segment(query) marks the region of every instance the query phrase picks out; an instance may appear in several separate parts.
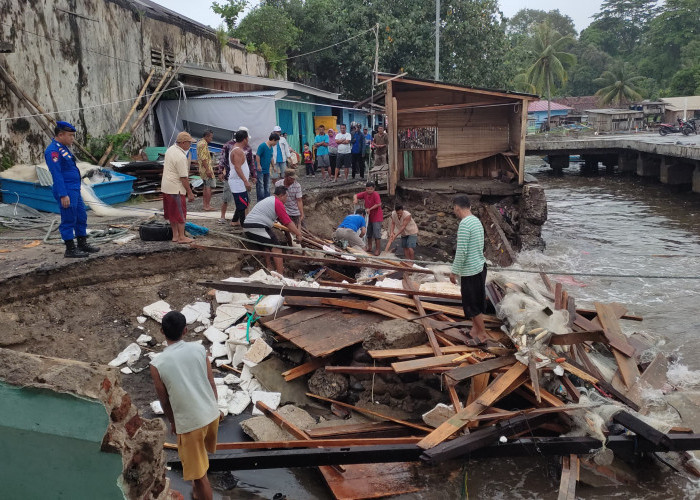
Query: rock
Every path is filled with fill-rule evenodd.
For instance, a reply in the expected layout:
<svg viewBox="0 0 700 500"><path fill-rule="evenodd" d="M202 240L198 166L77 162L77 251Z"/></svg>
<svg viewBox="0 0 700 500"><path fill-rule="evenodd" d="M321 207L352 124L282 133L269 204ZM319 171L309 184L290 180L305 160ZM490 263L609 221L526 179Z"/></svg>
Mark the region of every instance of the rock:
<svg viewBox="0 0 700 500"><path fill-rule="evenodd" d="M348 378L341 374L327 372L324 368L316 370L313 376L309 379L308 384L309 390L313 393L326 398L335 399L343 398L347 394L349 387Z"/></svg>
<svg viewBox="0 0 700 500"><path fill-rule="evenodd" d="M521 218L529 221L535 224L542 225L547 219L547 205L545 191L542 185L536 184L527 184L523 186L523 194L520 201L520 208Z"/></svg>
<svg viewBox="0 0 700 500"><path fill-rule="evenodd" d="M436 428L450 418L455 415L454 406L439 403L431 410L423 414L422 418L426 425Z"/></svg>
<svg viewBox="0 0 700 500"><path fill-rule="evenodd" d="M421 324L401 319L395 319L382 322L369 326L366 331L365 338L362 345L364 349L368 350L391 349L396 349L412 347L423 344L426 340L426 333L424 328Z"/></svg>
<svg viewBox="0 0 700 500"><path fill-rule="evenodd" d="M244 433L256 441L282 441L295 440L296 438L282 429L270 419L264 416L258 416L240 422L240 426ZM305 411L292 405L286 405L277 410L284 418L303 430L309 429L316 424L315 420Z"/></svg>
<svg viewBox="0 0 700 500"><path fill-rule="evenodd" d="M520 235L522 236L526 235L539 237L541 234L541 226L524 219L520 221Z"/></svg>
<svg viewBox="0 0 700 500"><path fill-rule="evenodd" d="M406 388L401 385L392 385L389 389L389 393L393 399L401 399L405 398L408 394Z"/></svg>
<svg viewBox="0 0 700 500"><path fill-rule="evenodd" d="M546 243L541 237L537 236L525 235L521 235L522 250L534 250L543 251L546 247Z"/></svg>

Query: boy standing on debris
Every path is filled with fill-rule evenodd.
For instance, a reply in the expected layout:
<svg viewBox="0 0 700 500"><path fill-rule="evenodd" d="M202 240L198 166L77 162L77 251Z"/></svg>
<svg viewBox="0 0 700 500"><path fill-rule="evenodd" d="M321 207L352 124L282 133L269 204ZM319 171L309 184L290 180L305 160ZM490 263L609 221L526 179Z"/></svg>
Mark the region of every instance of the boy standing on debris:
<svg viewBox="0 0 700 500"><path fill-rule="evenodd" d="M87 243L87 212L80 193L81 185L81 174L76 164L75 159L69 148L74 143L76 130L69 122L57 121L54 130L55 137L45 151L45 160L53 180L53 185L52 189L54 197L59 204L61 219L59 230L66 247L64 258L85 258L91 253L98 253L100 249ZM77 236L77 248L74 240Z"/></svg>
<svg viewBox="0 0 700 500"><path fill-rule="evenodd" d="M156 391L164 412L170 423L172 432L177 435L178 453L182 462L184 480L193 482L193 497L199 500L212 500L212 489L206 474L209 467L208 453L215 453L219 421L223 417L218 408L217 401L218 397L210 364L204 347L194 342L186 342L182 339L187 330L185 316L177 311L171 311L162 318L162 330L168 344L164 351L152 360L150 369Z"/></svg>
<svg viewBox="0 0 700 500"><path fill-rule="evenodd" d="M376 249L374 255L380 255L381 234L383 215L380 196L375 190L375 182L368 181L364 192L357 194L353 196L353 202L356 206L359 200L363 200L366 209L369 215L367 234L367 252L372 254L373 242L376 241Z"/></svg>
<svg viewBox="0 0 700 500"><path fill-rule="evenodd" d="M487 339L483 317L486 302L485 289L487 269L484 254L484 229L478 218L472 214L470 199L465 195L460 195L454 198L454 213L460 220L457 236L457 246L450 276L450 281L456 285L459 276L463 309L466 318L472 320L473 325L470 334L473 338L483 341Z"/></svg>

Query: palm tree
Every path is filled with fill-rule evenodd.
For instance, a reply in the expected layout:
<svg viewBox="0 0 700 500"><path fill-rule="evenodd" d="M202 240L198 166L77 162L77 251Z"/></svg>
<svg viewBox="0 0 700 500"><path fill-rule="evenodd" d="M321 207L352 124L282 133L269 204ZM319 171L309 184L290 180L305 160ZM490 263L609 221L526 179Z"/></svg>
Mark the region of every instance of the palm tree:
<svg viewBox="0 0 700 500"><path fill-rule="evenodd" d="M594 95L600 97L602 105L607 105L611 103L618 105L632 101L643 99L638 90L637 84L645 79L643 76L634 76L626 70L625 65L621 63L616 65L610 70L604 71L600 77L593 82L602 87Z"/></svg>
<svg viewBox="0 0 700 500"><path fill-rule="evenodd" d="M574 39L570 36L563 36L552 27L551 22L547 21L536 26L533 41L533 49L538 59L526 70L527 81L531 84L540 92L545 91L547 96L548 102L547 129L551 119L551 91L557 81L565 83L569 77L565 68L576 63L575 55L562 51Z"/></svg>

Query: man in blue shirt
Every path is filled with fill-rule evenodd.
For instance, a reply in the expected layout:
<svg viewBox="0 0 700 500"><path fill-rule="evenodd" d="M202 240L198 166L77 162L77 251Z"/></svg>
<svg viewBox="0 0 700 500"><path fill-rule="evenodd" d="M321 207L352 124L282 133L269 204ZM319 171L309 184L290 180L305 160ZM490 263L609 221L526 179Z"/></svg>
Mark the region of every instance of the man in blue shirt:
<svg viewBox="0 0 700 500"><path fill-rule="evenodd" d="M321 124L318 128L318 135L315 136L314 143L314 147L316 151L317 166L322 170L322 180L326 180L326 176L330 181L330 171L329 173L330 162L328 146L330 140L329 136L325 132L325 127Z"/></svg>
<svg viewBox="0 0 700 500"><path fill-rule="evenodd" d="M256 157L258 173L256 185L256 193L258 202L270 196L269 184L271 163L273 159L273 151L279 142L280 138L279 134L273 132L267 141L260 144L256 153Z"/></svg>
<svg viewBox="0 0 700 500"><path fill-rule="evenodd" d="M351 150L352 166L352 178L355 179L357 173L359 173L361 179L364 179L365 166L364 159L364 150L365 138L362 132L359 124L351 131L352 137L351 142L352 146Z"/></svg>
<svg viewBox="0 0 700 500"><path fill-rule="evenodd" d="M355 212L355 214L345 217L332 236L334 241L337 241L343 249L345 246L344 241L347 245L362 248L364 248L364 243L362 239L364 236L366 231L365 210L359 207ZM361 230L358 237L357 230Z"/></svg>
<svg viewBox="0 0 700 500"><path fill-rule="evenodd" d="M66 247L64 258L85 258L91 253L99 252L100 249L87 243L87 212L80 193L81 183L81 174L76 164L75 158L68 148L74 143L76 129L68 122L58 121L54 129L55 137L45 151L45 161L53 178L53 195L59 205L61 218L59 230ZM74 240L76 236L78 241L77 246Z"/></svg>

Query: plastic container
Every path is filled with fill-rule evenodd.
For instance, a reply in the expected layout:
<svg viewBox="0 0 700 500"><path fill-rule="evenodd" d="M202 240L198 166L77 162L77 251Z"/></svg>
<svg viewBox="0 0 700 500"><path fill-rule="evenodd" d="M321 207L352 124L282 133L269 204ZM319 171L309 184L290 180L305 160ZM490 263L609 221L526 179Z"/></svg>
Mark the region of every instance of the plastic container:
<svg viewBox="0 0 700 500"><path fill-rule="evenodd" d="M271 295L263 298L259 303L255 305L255 311L258 316L264 316L271 315L277 312L282 306L284 302L284 298L280 295Z"/></svg>
<svg viewBox="0 0 700 500"><path fill-rule="evenodd" d="M0 189L2 189L2 197L4 202L10 204L18 202L44 212L60 213L58 202L53 198L52 186L42 186L37 183L0 178ZM126 201L131 197L133 183L136 177L112 171L112 181L92 185L94 192L105 204L112 205Z"/></svg>

